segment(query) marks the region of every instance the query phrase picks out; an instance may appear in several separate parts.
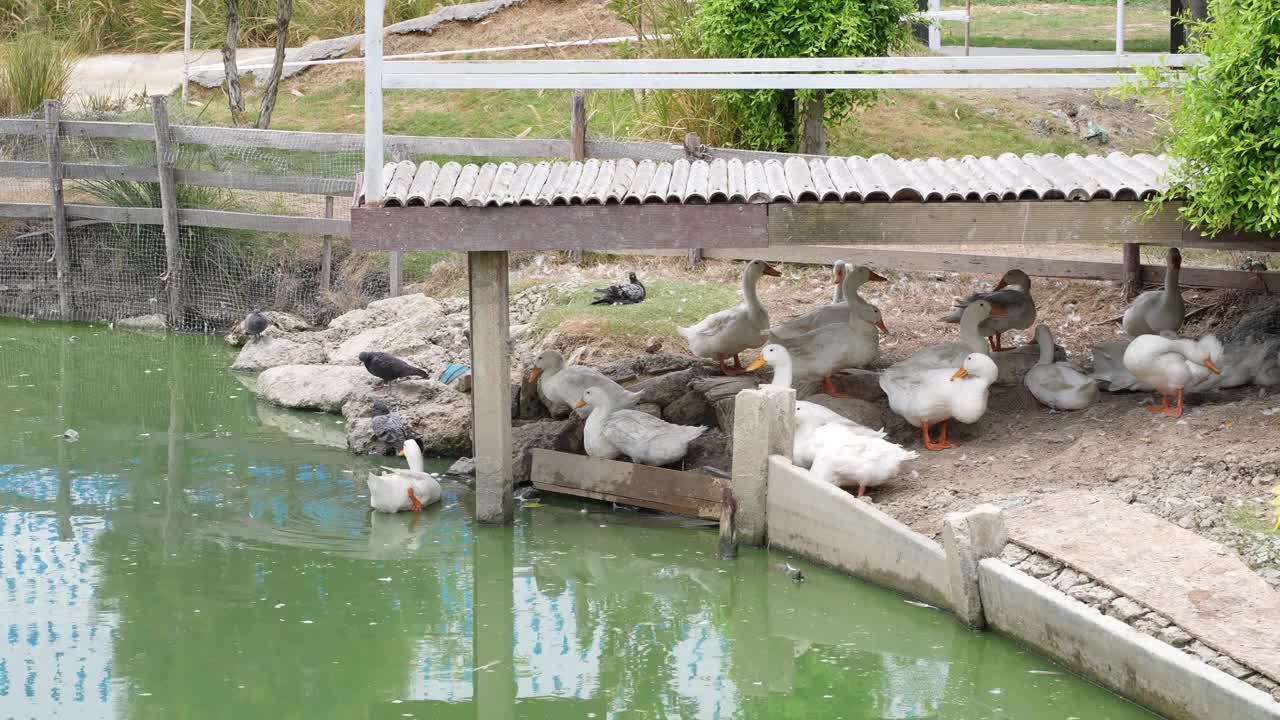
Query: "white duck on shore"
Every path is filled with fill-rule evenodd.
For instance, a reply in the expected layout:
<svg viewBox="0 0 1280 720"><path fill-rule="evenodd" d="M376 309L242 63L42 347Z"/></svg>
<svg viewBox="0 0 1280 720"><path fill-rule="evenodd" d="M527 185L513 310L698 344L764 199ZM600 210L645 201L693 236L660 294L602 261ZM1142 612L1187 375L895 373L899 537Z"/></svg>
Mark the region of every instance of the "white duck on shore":
<svg viewBox="0 0 1280 720"><path fill-rule="evenodd" d="M1142 335L1131 341L1124 354L1124 365L1137 381L1151 385L1161 396L1161 403L1147 409L1171 417L1181 417L1184 409L1184 390L1200 381L1209 373L1220 375L1221 371L1213 357L1221 359L1223 350L1221 343L1211 334L1197 340L1186 338L1174 338L1158 335ZM1176 406L1170 406L1168 398L1176 393L1177 399Z"/></svg>
<svg viewBox="0 0 1280 720"><path fill-rule="evenodd" d="M1145 292L1139 295L1125 312L1122 321L1123 330L1132 337L1150 334L1177 333L1182 327L1185 317L1185 304L1180 291L1179 282L1181 262L1181 255L1179 249L1171 248L1168 252L1164 289Z"/></svg>
<svg viewBox="0 0 1280 720"><path fill-rule="evenodd" d="M386 513L395 513L411 510L419 513L424 507L439 502L443 491L435 476L425 472L423 456L416 440L408 439L399 454L407 459L409 469L383 467L384 474L369 473L366 480L370 495L370 505L372 509Z"/></svg>
<svg viewBox="0 0 1280 720"><path fill-rule="evenodd" d="M690 351L696 356L716 359L722 372L729 376L744 373L738 354L747 349L758 347L766 342L766 332L769 326L768 312L759 299L755 286L762 276L782 277L778 270L762 260L757 259L749 262L743 270L741 290L744 302L737 306L710 315L691 327L676 327L677 331L686 339ZM730 357L734 358L735 368L731 370L725 364L725 360Z"/></svg>
<svg viewBox="0 0 1280 720"><path fill-rule="evenodd" d="M958 446L947 438L948 419L954 418L965 423L974 423L985 414L990 386L995 382L998 372L995 362L985 353L971 353L965 358L958 369L940 368L909 368L897 373L882 373L879 384L888 397L891 409L912 424L921 426L925 449L940 450ZM931 439L929 425L942 423L941 435L936 443Z"/></svg>
<svg viewBox="0 0 1280 720"><path fill-rule="evenodd" d="M528 376L528 382L538 382L538 390L551 405L563 404L570 407L578 402L587 388L599 387L611 397L615 407L622 408L630 407L638 403L642 394L629 391L596 369L580 365L565 366L564 357L558 351L548 350L538 356ZM580 409L577 414L584 418L587 413Z"/></svg>
<svg viewBox="0 0 1280 720"><path fill-rule="evenodd" d="M589 412L584 429L584 446L589 456L610 459L625 455L636 463L659 466L669 465L683 459L688 451L688 444L706 432L707 427L679 425L666 422L649 414L633 410L614 409L611 397L600 388L588 388L575 407Z"/></svg>
<svg viewBox="0 0 1280 720"><path fill-rule="evenodd" d="M1099 393L1097 385L1092 379L1078 371L1066 362L1054 362L1055 343L1048 325L1042 324L1037 327L1036 338L1040 353L1038 363L1027 371L1023 380L1025 386L1040 403L1056 410L1076 410L1083 409L1096 401Z"/></svg>

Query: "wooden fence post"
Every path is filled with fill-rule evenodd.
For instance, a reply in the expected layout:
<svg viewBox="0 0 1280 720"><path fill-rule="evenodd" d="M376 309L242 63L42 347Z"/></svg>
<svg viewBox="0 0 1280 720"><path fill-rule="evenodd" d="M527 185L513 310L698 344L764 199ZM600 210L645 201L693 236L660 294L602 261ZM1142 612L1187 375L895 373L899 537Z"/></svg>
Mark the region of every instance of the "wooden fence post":
<svg viewBox="0 0 1280 720"><path fill-rule="evenodd" d="M1140 244L1132 243L1124 243L1123 248L1123 293L1126 300L1132 300L1140 293L1142 286L1142 278L1140 248Z"/></svg>
<svg viewBox="0 0 1280 720"><path fill-rule="evenodd" d="M397 297L402 294L403 278L403 261L404 253L400 251L392 251L389 255L389 266L390 286L389 293L391 297ZM407 158L407 153L404 148L398 145L393 145L390 152L393 161L397 163ZM384 185L390 181L390 177L383 177Z"/></svg>
<svg viewBox="0 0 1280 720"><path fill-rule="evenodd" d="M161 199L162 218L166 257L166 274L168 289L168 303L167 324L170 329L176 329L184 324L183 291L183 276L180 246L176 191L173 168L176 162L171 146L171 139L167 109L167 98L163 95L154 95L150 97L155 133L156 160Z"/></svg>
<svg viewBox="0 0 1280 720"><path fill-rule="evenodd" d="M332 235L324 235L323 239L321 276L321 291L327 293L331 291L332 283ZM325 196L325 205L324 216L327 220L333 218L335 200L333 196Z"/></svg>
<svg viewBox="0 0 1280 720"><path fill-rule="evenodd" d="M63 176L60 146L60 128L61 102L57 100L46 100L44 106L46 122L46 136L49 171L52 229L56 269L59 315L62 320L69 320L69 243L63 191Z"/></svg>
<svg viewBox="0 0 1280 720"><path fill-rule="evenodd" d="M585 104L585 90L574 90L572 95L571 114L571 148L570 161L586 161L586 141L587 119ZM584 252L580 249L572 249L570 253L570 261L575 264L581 264Z"/></svg>

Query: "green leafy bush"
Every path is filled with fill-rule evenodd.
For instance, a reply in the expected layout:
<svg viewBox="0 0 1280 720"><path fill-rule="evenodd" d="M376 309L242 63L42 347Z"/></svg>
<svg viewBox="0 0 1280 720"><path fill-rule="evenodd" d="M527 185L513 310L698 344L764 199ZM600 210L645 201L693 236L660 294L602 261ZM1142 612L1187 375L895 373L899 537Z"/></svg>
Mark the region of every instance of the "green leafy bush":
<svg viewBox="0 0 1280 720"><path fill-rule="evenodd" d="M900 19L916 9L913 0L701 0L695 17L696 27L707 54L716 57L747 57L751 58L883 56L909 39L909 29ZM721 92L720 98L735 120L739 143L749 147L773 150L793 150L798 142L800 120L798 107L805 107L814 91L765 90ZM873 92L838 91L825 93L825 115L828 120L843 119L856 104L872 102Z"/></svg>
<svg viewBox="0 0 1280 720"><path fill-rule="evenodd" d="M1227 230L1280 234L1280 0L1211 0L1209 22L1197 24L1188 51L1206 54L1209 61L1180 75L1149 69L1139 90L1147 93L1171 91L1171 112L1167 120L1169 154L1175 159L1170 188L1153 207L1169 200L1186 200L1181 212L1185 220L1209 234Z"/></svg>

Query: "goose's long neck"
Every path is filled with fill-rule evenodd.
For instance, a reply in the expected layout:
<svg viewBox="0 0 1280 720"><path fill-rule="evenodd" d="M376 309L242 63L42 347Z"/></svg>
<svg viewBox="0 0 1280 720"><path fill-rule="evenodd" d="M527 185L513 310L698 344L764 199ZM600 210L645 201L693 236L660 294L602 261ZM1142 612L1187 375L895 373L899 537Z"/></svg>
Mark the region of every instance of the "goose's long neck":
<svg viewBox="0 0 1280 720"><path fill-rule="evenodd" d="M789 356L785 356L773 364L773 378L769 385L778 387L791 388L793 379L793 369L791 360Z"/></svg>
<svg viewBox="0 0 1280 720"><path fill-rule="evenodd" d="M767 328L769 323L767 311L759 299L756 289L756 284L758 277L752 277L752 273L744 272L742 280L742 293L752 320L761 328Z"/></svg>
<svg viewBox="0 0 1280 720"><path fill-rule="evenodd" d="M964 312L961 317L960 328L961 340L972 348L976 352L987 353L989 349L987 344L979 333L979 326L983 319L975 312Z"/></svg>
<svg viewBox="0 0 1280 720"><path fill-rule="evenodd" d="M1165 297L1172 297L1179 294L1180 265L1172 263L1167 266L1165 281Z"/></svg>
<svg viewBox="0 0 1280 720"><path fill-rule="evenodd" d="M1052 337L1045 333L1038 337L1039 346L1039 359L1038 364L1045 365L1052 364L1054 360L1055 349Z"/></svg>

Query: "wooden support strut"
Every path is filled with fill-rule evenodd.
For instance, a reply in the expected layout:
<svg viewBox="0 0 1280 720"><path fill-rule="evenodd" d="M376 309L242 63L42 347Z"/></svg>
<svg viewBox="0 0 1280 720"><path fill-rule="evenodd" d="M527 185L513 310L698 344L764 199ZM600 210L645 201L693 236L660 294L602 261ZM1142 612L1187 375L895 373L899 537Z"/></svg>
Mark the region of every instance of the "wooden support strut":
<svg viewBox="0 0 1280 720"><path fill-rule="evenodd" d="M1142 271L1140 255L1140 245L1135 243L1124 243L1123 248L1123 293L1126 300L1132 300L1141 292L1142 284Z"/></svg>
<svg viewBox="0 0 1280 720"><path fill-rule="evenodd" d="M183 276L181 264L178 212L174 174L175 157L171 147L171 139L167 108L167 98L163 95L154 95L150 97L155 133L156 163L161 199L162 221L165 243L168 296L167 326L172 329L181 326L184 321L183 294Z"/></svg>
<svg viewBox="0 0 1280 720"><path fill-rule="evenodd" d="M586 92L582 90L575 90L572 95L571 106L571 137L570 160L579 162L586 161L586 140L587 118L585 103ZM570 250L570 261L575 264L581 264L583 257L583 250L579 248Z"/></svg>
<svg viewBox="0 0 1280 720"><path fill-rule="evenodd" d="M56 100L47 100L44 105L46 125L46 134L50 189L50 205L59 309L59 318L65 321L70 319L69 286L70 275L68 229L64 201L62 165L60 147L60 132L61 102Z"/></svg>
<svg viewBox="0 0 1280 720"><path fill-rule="evenodd" d="M325 293L331 292L332 286L332 235L327 234L323 236L321 279L321 290ZM334 205L335 200L333 196L325 196L325 219L333 219Z"/></svg>
<svg viewBox="0 0 1280 720"><path fill-rule="evenodd" d="M509 523L513 517L512 485L513 481L509 347L509 302L508 253L504 251L476 251L468 253L471 343L473 440L473 453L475 464L475 508L477 521L487 523Z"/></svg>
<svg viewBox="0 0 1280 720"><path fill-rule="evenodd" d="M736 520L737 505L733 495L732 487L726 486L722 490L721 512L719 530L719 557L723 560L735 559L737 555Z"/></svg>

